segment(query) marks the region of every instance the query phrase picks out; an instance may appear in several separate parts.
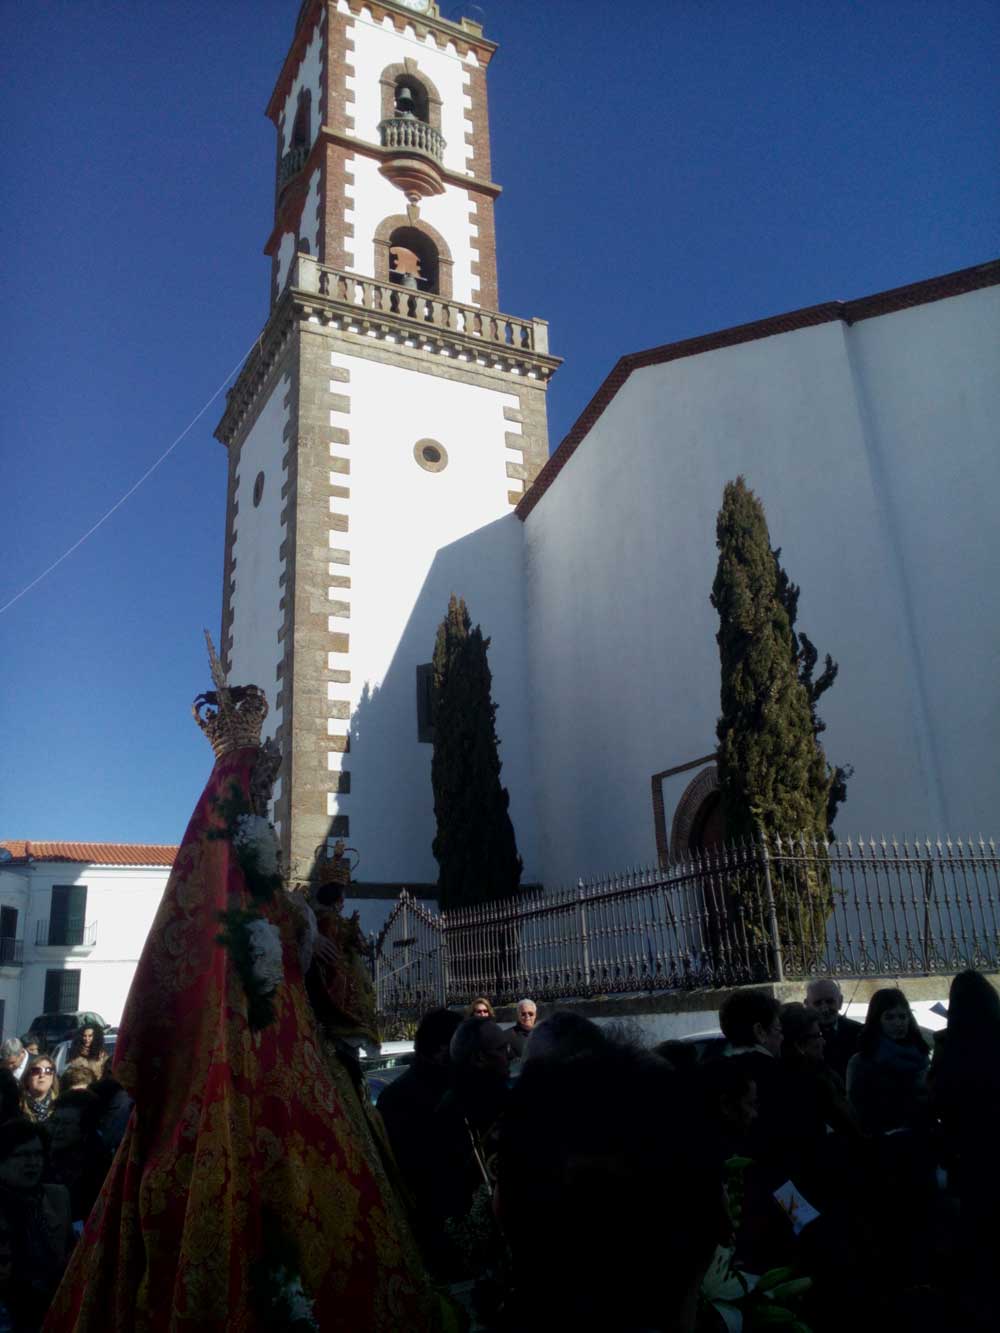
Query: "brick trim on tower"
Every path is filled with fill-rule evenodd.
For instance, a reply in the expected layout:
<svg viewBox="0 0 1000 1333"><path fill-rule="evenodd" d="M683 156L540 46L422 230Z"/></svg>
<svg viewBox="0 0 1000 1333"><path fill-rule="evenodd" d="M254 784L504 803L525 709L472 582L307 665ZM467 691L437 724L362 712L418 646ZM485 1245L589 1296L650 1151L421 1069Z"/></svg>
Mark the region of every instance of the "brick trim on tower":
<svg viewBox="0 0 1000 1333"><path fill-rule="evenodd" d="M320 261L340 269L351 269L355 262L353 249L348 243L354 238L354 226L347 214L353 214L354 200L350 192L354 182L353 166L354 154L342 144L325 139L322 153L323 173L320 195ZM356 95L348 83L356 73L349 57L356 47L352 37L354 19L332 7L330 11L324 53L324 76L322 80L322 127L343 134L353 131L354 119L351 110Z"/></svg>
<svg viewBox="0 0 1000 1333"><path fill-rule="evenodd" d="M477 230L471 239L471 248L476 252L471 267L473 275L479 280L471 295L472 303L494 310L499 308L493 195L469 189L469 218ZM491 164L486 71L484 65L466 63L463 67L463 90L466 104L464 111L465 123L472 125L465 133L467 168L477 180L489 181L491 177Z"/></svg>
<svg viewBox="0 0 1000 1333"><path fill-rule="evenodd" d="M392 119L395 108L395 85L398 78L406 75L421 83L427 95L428 103L428 124L434 129L441 131L441 114L442 100L436 86L426 73L420 69L417 60L411 57L406 57L403 62L388 65L382 72L379 78L381 94L381 119Z"/></svg>
<svg viewBox="0 0 1000 1333"><path fill-rule="evenodd" d="M286 615L292 615L286 637L284 679L287 690L294 663L294 697L285 697L285 734L295 791L294 806L288 806L289 828L286 849L292 879L306 879L316 848L330 836L349 836L349 817L342 804L352 790L349 769L351 697L350 644L351 583L350 518L350 411L349 370L337 365L330 339L307 322L298 324L296 469L295 482L287 497L289 524L294 523L295 566L288 575ZM331 833L332 819L341 833Z"/></svg>

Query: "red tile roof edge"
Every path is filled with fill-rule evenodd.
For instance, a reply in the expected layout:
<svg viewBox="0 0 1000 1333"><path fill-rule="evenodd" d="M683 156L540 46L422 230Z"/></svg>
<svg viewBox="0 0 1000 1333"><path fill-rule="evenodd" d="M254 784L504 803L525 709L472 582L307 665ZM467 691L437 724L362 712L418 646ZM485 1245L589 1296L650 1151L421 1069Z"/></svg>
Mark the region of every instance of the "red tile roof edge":
<svg viewBox="0 0 1000 1333"><path fill-rule="evenodd" d="M100 843L46 840L0 839L0 846L10 851L13 861L19 864L28 864L33 861L55 861L116 866L172 866L178 850L176 845Z"/></svg>
<svg viewBox="0 0 1000 1333"><path fill-rule="evenodd" d="M853 300L827 302L626 355L618 361L513 511L524 521L634 370L828 322L841 321L850 325L865 319L892 313L1000 284L1000 259Z"/></svg>

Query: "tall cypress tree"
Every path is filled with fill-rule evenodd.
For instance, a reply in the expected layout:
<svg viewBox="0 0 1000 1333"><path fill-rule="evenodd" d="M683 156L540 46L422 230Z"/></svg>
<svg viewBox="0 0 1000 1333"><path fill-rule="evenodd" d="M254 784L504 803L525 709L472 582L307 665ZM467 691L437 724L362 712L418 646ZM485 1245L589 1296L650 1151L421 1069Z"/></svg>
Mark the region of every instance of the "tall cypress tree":
<svg viewBox="0 0 1000 1333"><path fill-rule="evenodd" d="M799 678L806 690L809 701L814 734L818 737L827 727L817 712L818 699L835 683L840 667L827 652L823 669L818 677L814 675L819 652L803 631L796 632L796 625L800 588L790 580L780 563L781 548L773 550L776 569L777 593L788 614L793 651ZM853 775L853 765L847 764L840 766L829 766L830 782L827 801L827 836L833 838L833 825L838 808L846 799L848 779Z"/></svg>
<svg viewBox="0 0 1000 1333"><path fill-rule="evenodd" d="M814 723L809 689L800 676L798 643L788 611L797 604L798 589L789 583L772 550L763 506L741 477L726 485L717 523L718 566L710 599L721 617L717 637L721 662L721 715L717 726L720 787L727 837L754 838L761 834L801 833L825 839L831 778Z"/></svg>
<svg viewBox="0 0 1000 1333"><path fill-rule="evenodd" d="M473 630L465 601L453 594L437 634L433 659L434 697L434 736L432 780L437 831L432 848L439 865L440 905L444 910L509 897L518 891L522 867L508 808L508 792L500 783L501 764L495 727L496 706L491 695L492 680L487 658L490 640L484 638L478 624Z"/></svg>

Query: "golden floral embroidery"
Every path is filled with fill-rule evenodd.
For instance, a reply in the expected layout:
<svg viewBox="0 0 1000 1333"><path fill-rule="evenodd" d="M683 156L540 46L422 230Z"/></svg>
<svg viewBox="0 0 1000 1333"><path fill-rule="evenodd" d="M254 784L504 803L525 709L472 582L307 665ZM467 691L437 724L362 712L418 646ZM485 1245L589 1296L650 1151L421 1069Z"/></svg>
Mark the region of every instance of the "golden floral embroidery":
<svg viewBox="0 0 1000 1333"><path fill-rule="evenodd" d="M48 1333L258 1333L262 1325L253 1303L256 1280L268 1259L261 1247L264 1213L279 1219L295 1248L299 1274L321 1329L345 1333L434 1333L440 1322L405 1219L389 1184L364 1111L344 1066L323 1048L301 979L290 909L283 893L260 909L281 933L285 982L275 994L275 1021L259 1033L250 1033L245 992L224 951L215 943L218 911L249 901L241 870L224 839L208 835L220 827L213 798L236 782L245 790L257 752L248 748L220 759L192 819L136 975L123 1021L115 1074L136 1100L136 1111L46 1323Z"/></svg>

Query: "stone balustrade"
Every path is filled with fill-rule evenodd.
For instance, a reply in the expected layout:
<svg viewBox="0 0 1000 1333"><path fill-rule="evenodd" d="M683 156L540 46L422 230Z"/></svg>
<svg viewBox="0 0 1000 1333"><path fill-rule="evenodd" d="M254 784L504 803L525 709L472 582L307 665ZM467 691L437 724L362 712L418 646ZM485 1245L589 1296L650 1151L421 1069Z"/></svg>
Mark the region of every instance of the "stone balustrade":
<svg viewBox="0 0 1000 1333"><path fill-rule="evenodd" d="M279 169L278 186L279 190L283 188L291 178L301 170L307 159L309 152L308 146L303 145L291 149L282 156Z"/></svg>
<svg viewBox="0 0 1000 1333"><path fill-rule="evenodd" d="M339 271L320 264L312 256L298 255L290 283L300 291L315 293L334 302L356 308L359 314L384 315L411 321L428 333L449 331L493 345L498 350L548 356L548 323L543 320L519 318L464 304L442 296ZM415 336L419 336L420 328L414 328Z"/></svg>
<svg viewBox="0 0 1000 1333"><path fill-rule="evenodd" d="M417 152L429 156L439 163L443 163L443 155L446 143L440 132L426 123L413 117L399 117L382 120L378 127L382 147L400 151Z"/></svg>

